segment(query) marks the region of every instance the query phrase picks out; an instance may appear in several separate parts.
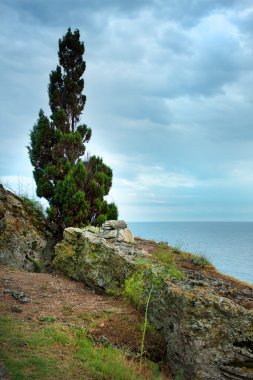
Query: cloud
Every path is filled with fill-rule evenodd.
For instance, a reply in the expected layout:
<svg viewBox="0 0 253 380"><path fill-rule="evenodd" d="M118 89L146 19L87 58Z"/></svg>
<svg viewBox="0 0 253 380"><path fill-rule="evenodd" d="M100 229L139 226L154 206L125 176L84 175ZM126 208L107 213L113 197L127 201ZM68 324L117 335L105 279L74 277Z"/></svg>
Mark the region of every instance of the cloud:
<svg viewBox="0 0 253 380"><path fill-rule="evenodd" d="M240 202L245 198L250 201L251 172L253 131L252 126L253 115L252 98L253 78L252 5L250 0L201 0L147 0L123 1L113 0L75 1L65 0L50 2L46 0L14 0L0 4L2 19L0 70L1 89L0 104L0 134L1 144L0 175L21 175L31 177L32 170L25 147L29 142L29 132L37 119L38 111L42 107L49 115L47 89L50 71L55 68L57 61L57 43L68 27L79 28L86 47L85 93L88 99L82 120L93 129L93 137L86 150L99 155L113 168L114 182L111 195L127 217L154 219L156 210L163 220L193 216L203 219L200 213L214 218L228 198L231 202L230 208L238 212Z"/></svg>

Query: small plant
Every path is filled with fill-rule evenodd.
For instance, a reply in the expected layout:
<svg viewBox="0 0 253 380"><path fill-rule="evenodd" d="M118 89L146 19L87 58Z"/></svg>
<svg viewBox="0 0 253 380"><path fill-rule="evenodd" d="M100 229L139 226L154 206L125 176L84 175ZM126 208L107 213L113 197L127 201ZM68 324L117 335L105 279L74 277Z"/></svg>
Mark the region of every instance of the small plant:
<svg viewBox="0 0 253 380"><path fill-rule="evenodd" d="M24 195L20 197L25 205L28 207L31 212L33 216L38 217L44 217L44 211L43 207L39 201L33 198L32 199Z"/></svg>
<svg viewBox="0 0 253 380"><path fill-rule="evenodd" d="M146 304L145 311L144 322L142 336L141 345L140 356L140 360L139 365L141 370L142 365L142 361L144 350L144 346L146 334L148 323L148 310L150 302L151 296L155 286L155 282L153 282L149 291Z"/></svg>
<svg viewBox="0 0 253 380"><path fill-rule="evenodd" d="M48 289L48 286L46 285L42 285L41 287L40 285L40 290L45 291L49 290Z"/></svg>
<svg viewBox="0 0 253 380"><path fill-rule="evenodd" d="M182 369L180 369L178 373L176 375L175 380L184 380L184 370Z"/></svg>
<svg viewBox="0 0 253 380"><path fill-rule="evenodd" d="M28 261L29 259L30 263L31 261L34 267L34 272L37 273L41 273L43 269L43 267L42 263L38 260L32 257L28 257Z"/></svg>
<svg viewBox="0 0 253 380"><path fill-rule="evenodd" d="M174 249L173 250L173 251L169 248L167 244L163 243L159 243L158 250L153 253L153 257L155 258L158 268L160 265L160 271L164 278L173 278L177 280L183 280L185 277L184 273L181 270L177 269L173 253Z"/></svg>
<svg viewBox="0 0 253 380"><path fill-rule="evenodd" d="M212 267L213 266L212 264L205 255L190 254L190 260L193 264L202 268L208 267Z"/></svg>
<svg viewBox="0 0 253 380"><path fill-rule="evenodd" d="M41 322L55 322L56 320L56 318L52 316L48 316L44 317L38 317L38 320Z"/></svg>
<svg viewBox="0 0 253 380"><path fill-rule="evenodd" d="M143 296L144 294L144 287L145 289L144 280L144 271L142 272L137 272L135 273L129 278L125 281L125 286L124 293L136 306L140 308L141 306L145 305L145 301Z"/></svg>
<svg viewBox="0 0 253 380"><path fill-rule="evenodd" d="M72 306L68 305L65 305L63 308L63 313L66 315L71 315L73 312L74 311Z"/></svg>
<svg viewBox="0 0 253 380"><path fill-rule="evenodd" d="M181 254L183 252L183 248L185 245L182 239L179 239L175 242L175 246L173 248L173 252L179 254Z"/></svg>
<svg viewBox="0 0 253 380"><path fill-rule="evenodd" d="M16 306L11 306L10 309L11 312L18 313L22 313L22 309L20 307Z"/></svg>

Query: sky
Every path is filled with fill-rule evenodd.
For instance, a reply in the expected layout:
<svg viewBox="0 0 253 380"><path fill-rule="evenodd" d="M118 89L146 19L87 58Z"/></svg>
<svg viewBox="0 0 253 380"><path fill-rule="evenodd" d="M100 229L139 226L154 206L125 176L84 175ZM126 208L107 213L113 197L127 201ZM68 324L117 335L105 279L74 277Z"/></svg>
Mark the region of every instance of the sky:
<svg viewBox="0 0 253 380"><path fill-rule="evenodd" d="M58 40L66 33L68 27L79 29L85 45L85 59L87 67L84 75L87 100L81 121L91 127L93 134L86 151L101 156L113 170L113 185L108 199L118 205L120 218L129 221L253 221L253 0L18 0L0 0L1 28L0 46L0 177L3 184L15 190L35 194L36 187L32 182L32 167L29 161L26 147L29 143L29 134L38 117L39 108L50 116L47 89L50 73L57 65Z"/></svg>

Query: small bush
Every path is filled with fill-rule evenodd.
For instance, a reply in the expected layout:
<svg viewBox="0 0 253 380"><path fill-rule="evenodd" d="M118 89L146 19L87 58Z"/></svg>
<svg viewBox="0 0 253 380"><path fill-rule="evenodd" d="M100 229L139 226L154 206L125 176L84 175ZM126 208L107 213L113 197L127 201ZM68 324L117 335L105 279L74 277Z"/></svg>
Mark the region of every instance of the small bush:
<svg viewBox="0 0 253 380"><path fill-rule="evenodd" d="M184 273L181 270L177 269L175 261L173 254L174 250L173 248L173 251L164 243L160 243L156 252L154 252L154 257L156 260L158 266L162 266L164 269L164 277L175 278L173 279L179 280L183 280L185 277Z"/></svg>
<svg viewBox="0 0 253 380"><path fill-rule="evenodd" d="M207 267L211 267L212 265L212 264L205 255L201 255L193 254L190 256L190 260L193 264L198 266L202 268Z"/></svg>
<svg viewBox="0 0 253 380"><path fill-rule="evenodd" d="M38 260L34 258L30 257L28 257L28 261L29 259L30 263L31 261L34 267L34 272L37 273L41 273L43 269L43 267L42 263Z"/></svg>
<svg viewBox="0 0 253 380"><path fill-rule="evenodd" d="M22 196L19 198L21 198L24 204L28 207L32 214L33 215L39 217L44 217L44 211L43 207L39 201L35 199L32 199L26 196Z"/></svg>
<svg viewBox="0 0 253 380"><path fill-rule="evenodd" d="M144 279L144 272L138 273L140 272L136 272L129 278L125 281L125 286L124 293L127 297L129 299L138 307L142 307L145 303L144 294L144 287L145 289L143 277Z"/></svg>

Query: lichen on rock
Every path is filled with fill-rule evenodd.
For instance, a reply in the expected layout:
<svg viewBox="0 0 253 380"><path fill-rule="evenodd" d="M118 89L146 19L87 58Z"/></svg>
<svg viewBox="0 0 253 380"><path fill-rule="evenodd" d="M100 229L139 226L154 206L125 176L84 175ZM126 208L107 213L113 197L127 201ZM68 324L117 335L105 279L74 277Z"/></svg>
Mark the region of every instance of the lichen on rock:
<svg viewBox="0 0 253 380"><path fill-rule="evenodd" d="M50 262L53 244L54 243L53 232L49 225L44 218L35 215L27 205L23 202L21 198L6 190L0 184L0 262L6 264L32 271L37 270L45 264Z"/></svg>
<svg viewBox="0 0 253 380"><path fill-rule="evenodd" d="M90 232L89 228L82 229L70 227L64 230L64 239L55 246L55 257L53 263L55 267L70 277L74 279L83 281L91 287L108 292L116 292L123 288L126 278L130 276L133 271L136 264L135 258L144 255L144 251L138 250L134 245L123 243L113 242L108 239L103 238L101 233Z"/></svg>

